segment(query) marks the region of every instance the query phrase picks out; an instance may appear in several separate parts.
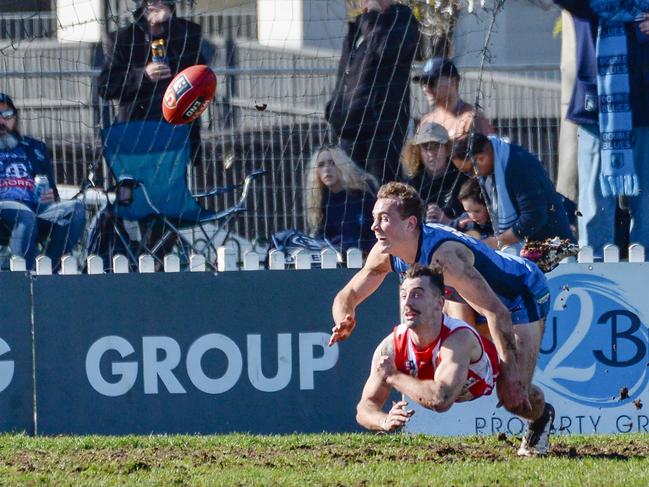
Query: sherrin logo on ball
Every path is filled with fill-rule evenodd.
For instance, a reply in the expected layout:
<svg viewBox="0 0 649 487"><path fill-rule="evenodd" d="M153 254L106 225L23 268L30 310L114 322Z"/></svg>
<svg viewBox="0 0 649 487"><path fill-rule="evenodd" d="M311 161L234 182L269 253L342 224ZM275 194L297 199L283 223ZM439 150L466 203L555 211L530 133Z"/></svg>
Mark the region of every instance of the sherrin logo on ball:
<svg viewBox="0 0 649 487"><path fill-rule="evenodd" d="M207 107L215 94L216 86L216 77L212 70L206 65L197 65L189 67L177 74L169 84L164 95L162 105L163 116L166 121L173 124L182 124L189 123L197 119Z"/></svg>
<svg viewBox="0 0 649 487"><path fill-rule="evenodd" d="M183 71L171 82L173 91L177 100L178 100L187 92L193 87L187 78Z"/></svg>

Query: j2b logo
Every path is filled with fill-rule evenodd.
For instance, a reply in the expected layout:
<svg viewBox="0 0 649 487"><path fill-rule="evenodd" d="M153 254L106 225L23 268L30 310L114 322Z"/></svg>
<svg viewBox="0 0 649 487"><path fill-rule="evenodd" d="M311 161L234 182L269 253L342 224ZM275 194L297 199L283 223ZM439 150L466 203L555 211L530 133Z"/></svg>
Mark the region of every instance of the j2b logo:
<svg viewBox="0 0 649 487"><path fill-rule="evenodd" d="M605 278L592 275L570 274L555 278L550 281L553 305L547 320L535 377L535 381L571 400L594 407L620 407L620 389L625 386L629 392L628 402L644 390L648 381L647 352L648 334L646 325L642 323L639 311L632 306L620 291L617 283Z"/></svg>

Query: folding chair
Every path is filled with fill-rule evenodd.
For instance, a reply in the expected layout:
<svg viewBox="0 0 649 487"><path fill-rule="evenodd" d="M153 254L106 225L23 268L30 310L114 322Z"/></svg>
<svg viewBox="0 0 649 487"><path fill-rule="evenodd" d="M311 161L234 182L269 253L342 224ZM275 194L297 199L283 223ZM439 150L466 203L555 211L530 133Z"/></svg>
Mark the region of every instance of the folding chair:
<svg viewBox="0 0 649 487"><path fill-rule="evenodd" d="M156 258L156 254L173 235L183 247L194 253L203 253L210 249L215 251L218 232L236 215L246 210L245 201L252 181L266 172L257 170L246 177L243 184L215 188L209 192L193 195L187 187L186 174L190 158L189 141L189 128L185 125L173 125L160 121L133 121L112 125L102 131L104 146L104 159L115 179L116 199L112 209L113 215L119 219L141 222L155 220L163 222L166 230L158 242L145 250ZM199 205L195 198L209 197L232 191L243 186L240 200L233 206L218 212L208 210ZM195 227L201 230L203 237L202 249L198 249L194 244L183 237L181 230ZM215 224L216 230L208 233L204 226L208 223ZM133 253L129 257L135 259Z"/></svg>

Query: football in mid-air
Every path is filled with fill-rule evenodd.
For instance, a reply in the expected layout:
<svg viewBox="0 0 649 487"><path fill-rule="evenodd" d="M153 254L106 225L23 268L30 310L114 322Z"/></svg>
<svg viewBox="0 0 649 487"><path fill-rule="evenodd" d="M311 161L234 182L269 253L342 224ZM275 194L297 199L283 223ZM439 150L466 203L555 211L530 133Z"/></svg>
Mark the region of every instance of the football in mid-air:
<svg viewBox="0 0 649 487"><path fill-rule="evenodd" d="M191 122L198 118L207 107L215 94L217 81L214 73L207 65L197 65L186 68L176 75L167 87L162 104L163 118L171 124L183 124Z"/></svg>

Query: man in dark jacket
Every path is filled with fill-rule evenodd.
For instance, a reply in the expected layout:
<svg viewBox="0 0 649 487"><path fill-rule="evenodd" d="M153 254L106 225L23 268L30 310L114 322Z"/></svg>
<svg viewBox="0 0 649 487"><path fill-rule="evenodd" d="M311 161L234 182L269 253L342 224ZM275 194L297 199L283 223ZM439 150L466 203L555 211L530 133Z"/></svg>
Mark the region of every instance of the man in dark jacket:
<svg viewBox="0 0 649 487"><path fill-rule="evenodd" d="M105 62L98 80L100 97L110 100L117 100L119 105L117 117L117 121L144 120L162 120L162 100L166 89L173 76L188 67L206 62L201 54L201 29L199 25L175 16L175 0L136 0L137 7L134 13L135 22L111 34L104 44ZM199 153L200 141L200 122L193 122L190 135L193 158Z"/></svg>
<svg viewBox="0 0 649 487"><path fill-rule="evenodd" d="M494 248L505 246L518 247L523 240L542 241L555 236L564 239L575 240L561 196L556 191L541 162L523 148L497 137L476 133L457 141L453 149L452 161L461 172L477 177L489 208L496 236L483 241Z"/></svg>
<svg viewBox="0 0 649 487"><path fill-rule="evenodd" d="M344 40L335 89L326 109L325 115L341 145L354 161L377 178L380 184L396 179L399 167L399 159L408 124L410 99L409 76L418 41L418 23L408 7L389 0L365 0L365 11L349 24L349 31Z"/></svg>

